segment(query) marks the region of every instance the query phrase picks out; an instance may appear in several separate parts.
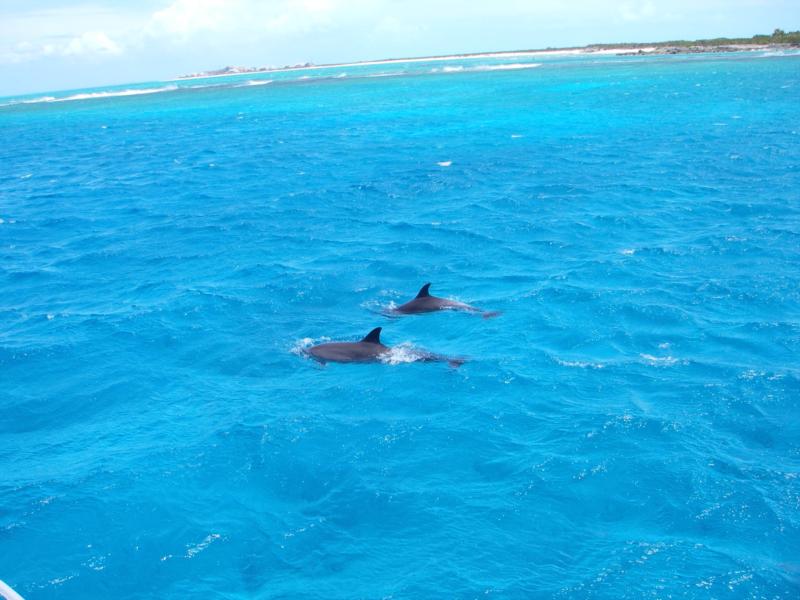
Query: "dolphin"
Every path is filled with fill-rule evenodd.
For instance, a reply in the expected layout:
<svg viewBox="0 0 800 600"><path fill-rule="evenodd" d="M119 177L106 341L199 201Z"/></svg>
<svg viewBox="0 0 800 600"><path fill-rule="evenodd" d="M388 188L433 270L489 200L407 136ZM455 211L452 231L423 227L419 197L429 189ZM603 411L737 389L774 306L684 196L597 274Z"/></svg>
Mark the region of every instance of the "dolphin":
<svg viewBox="0 0 800 600"><path fill-rule="evenodd" d="M390 312L404 314L416 314L432 312L444 310L450 310L477 313L481 313L484 318L492 318L501 314L495 311L486 312L476 307L460 302L430 295L429 289L432 283L426 283L420 290L415 298L394 309Z"/></svg>
<svg viewBox="0 0 800 600"><path fill-rule="evenodd" d="M351 363L362 363L377 362L390 357L391 349L383 344L380 339L381 327L377 327L368 333L364 338L357 342L336 342L320 344L309 348L307 352L311 357L324 364L328 362ZM460 358L449 358L444 356L422 351L413 351L414 362L446 362L455 368L466 362Z"/></svg>
<svg viewBox="0 0 800 600"><path fill-rule="evenodd" d="M368 333L364 338L357 342L338 342L319 344L308 349L307 353L320 362L374 362L390 352L389 348L381 343L380 339L381 327L377 327Z"/></svg>

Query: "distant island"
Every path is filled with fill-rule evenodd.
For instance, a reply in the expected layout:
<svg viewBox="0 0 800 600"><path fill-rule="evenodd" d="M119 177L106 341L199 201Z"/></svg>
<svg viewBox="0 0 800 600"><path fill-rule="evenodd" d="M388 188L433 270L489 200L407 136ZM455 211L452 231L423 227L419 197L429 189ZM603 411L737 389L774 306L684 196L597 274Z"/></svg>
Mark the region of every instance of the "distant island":
<svg viewBox="0 0 800 600"><path fill-rule="evenodd" d="M290 65L286 65L282 67L253 67L227 66L219 69L184 75L178 77L178 79L187 79L203 77L208 77L254 73L277 71L281 71L314 67L313 63L307 62L302 64Z"/></svg>
<svg viewBox="0 0 800 600"><path fill-rule="evenodd" d="M292 65L261 67L228 66L218 69L179 76L177 79L189 79L226 76L255 73L264 73L319 68L328 68L436 60L453 60L466 58L528 56L548 54L589 54L594 53L624 56L655 54L688 54L743 51L752 50L800 48L800 31L786 32L780 29L775 29L772 34L760 34L747 38L718 38L694 40L679 40L645 43L593 44L581 47L552 48L474 53L445 56L431 56L408 58L400 58L318 65L308 62Z"/></svg>

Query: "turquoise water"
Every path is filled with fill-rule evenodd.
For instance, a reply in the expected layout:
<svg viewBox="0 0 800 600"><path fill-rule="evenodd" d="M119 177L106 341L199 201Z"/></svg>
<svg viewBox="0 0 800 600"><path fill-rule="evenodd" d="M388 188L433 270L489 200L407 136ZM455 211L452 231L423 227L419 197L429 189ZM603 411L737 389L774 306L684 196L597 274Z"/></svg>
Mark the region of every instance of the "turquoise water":
<svg viewBox="0 0 800 600"><path fill-rule="evenodd" d="M800 56L745 53L678 57L524 57L387 65L128 86L3 100L0 119L0 577L28 598L797 598L800 579ZM312 342L357 339L381 325L385 343L470 358L464 366L410 363L318 366L301 353ZM456 312L388 319L380 311L409 299L429 280L435 293L504 313L493 320Z"/></svg>

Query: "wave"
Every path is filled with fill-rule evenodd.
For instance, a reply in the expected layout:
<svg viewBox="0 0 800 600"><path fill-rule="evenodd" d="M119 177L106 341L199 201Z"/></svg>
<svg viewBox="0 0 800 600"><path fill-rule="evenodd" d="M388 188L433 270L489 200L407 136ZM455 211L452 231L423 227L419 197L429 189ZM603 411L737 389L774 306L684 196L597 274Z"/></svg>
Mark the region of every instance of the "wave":
<svg viewBox="0 0 800 600"><path fill-rule="evenodd" d="M21 104L30 104L42 102L51 102L57 100L57 98L53 96L46 96L38 98L27 100L20 101Z"/></svg>
<svg viewBox="0 0 800 600"><path fill-rule="evenodd" d="M45 96L37 98L22 100L14 100L0 104L0 107L4 106L8 106L26 104L35 104L45 102L52 102L57 100L57 98L53 96Z"/></svg>
<svg viewBox="0 0 800 600"><path fill-rule="evenodd" d="M605 363L600 362L580 361L574 361L564 360L554 357L555 362L561 366L586 369L586 368L597 369L602 369L606 367Z"/></svg>
<svg viewBox="0 0 800 600"><path fill-rule="evenodd" d="M678 359L671 356L659 357L644 353L639 356L648 364L658 366L672 366L677 364L683 362Z"/></svg>
<svg viewBox="0 0 800 600"><path fill-rule="evenodd" d="M512 70L536 68L543 66L542 63L513 63L509 64L493 65L478 66L469 70L484 71Z"/></svg>
<svg viewBox="0 0 800 600"><path fill-rule="evenodd" d="M116 97L143 95L174 91L179 88L175 84L157 88L137 88L118 91L93 92L89 93L81 93L53 100L53 102L81 100L90 99Z"/></svg>
<svg viewBox="0 0 800 600"><path fill-rule="evenodd" d="M1 106L6 106L18 104L27 104L50 103L92 99L131 96L151 94L172 91L179 89L177 85L170 85L157 88L137 88L115 91L107 91L79 93L63 97L45 96L33 99L13 101L0 105Z"/></svg>
<svg viewBox="0 0 800 600"><path fill-rule="evenodd" d="M486 65L481 65L469 67L461 66L455 66L435 67L430 70L430 73L447 73L470 72L500 71L536 68L542 66L542 63L510 63L508 64Z"/></svg>
<svg viewBox="0 0 800 600"><path fill-rule="evenodd" d="M183 86L172 84L159 87L147 88L133 88L121 90L112 90L92 92L83 92L61 97L48 95L30 99L14 100L4 103L0 103L0 107L24 104L52 103L96 99L132 96L145 95L175 91L181 89L201 89L215 87L231 87L235 88L266 85L276 82L271 79L252 79L243 82L227 83L202 84ZM499 71L525 69L540 67L542 63L509 63L511 64L483 65L466 67L459 65L431 69L428 73L449 73ZM304 82L309 80L340 79L349 77L347 73L343 72L329 77L315 77L304 75L294 79L281 80L281 83ZM396 72L367 74L354 76L358 78L396 77L413 74L413 71L401 70Z"/></svg>
<svg viewBox="0 0 800 600"><path fill-rule="evenodd" d="M793 56L797 56L800 52L795 50L769 50L764 52L759 56L762 58L776 57Z"/></svg>
<svg viewBox="0 0 800 600"><path fill-rule="evenodd" d="M232 87L246 87L267 85L268 84L273 83L274 80L249 80L245 82L233 85ZM197 86L200 87L207 87L205 86Z"/></svg>

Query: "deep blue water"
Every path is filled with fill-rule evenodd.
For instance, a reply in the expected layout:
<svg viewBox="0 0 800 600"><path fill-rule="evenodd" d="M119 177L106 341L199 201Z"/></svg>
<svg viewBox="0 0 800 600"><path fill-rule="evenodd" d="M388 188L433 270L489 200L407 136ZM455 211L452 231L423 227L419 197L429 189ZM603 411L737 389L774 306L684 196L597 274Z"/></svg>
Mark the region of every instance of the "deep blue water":
<svg viewBox="0 0 800 600"><path fill-rule="evenodd" d="M800 581L800 57L748 53L657 58L577 57L505 60L540 67L503 70L477 69L475 61L348 68L345 77L300 78L304 72L270 76L272 84L235 87L251 77L137 86L161 92L126 96L133 86L7 101L0 109L0 577L28 598L797 598ZM462 368L420 363L318 366L299 351L313 341L358 339L380 324L385 342L471 358ZM411 298L427 280L435 293L504 313L491 321L456 312L389 320L380 310Z"/></svg>

